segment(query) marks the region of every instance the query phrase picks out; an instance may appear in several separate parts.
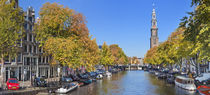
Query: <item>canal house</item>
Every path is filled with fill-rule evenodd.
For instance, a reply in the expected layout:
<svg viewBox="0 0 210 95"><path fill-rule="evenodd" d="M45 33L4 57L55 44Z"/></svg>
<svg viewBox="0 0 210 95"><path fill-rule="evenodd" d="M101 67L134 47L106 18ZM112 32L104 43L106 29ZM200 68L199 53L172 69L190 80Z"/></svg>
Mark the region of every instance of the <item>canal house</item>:
<svg viewBox="0 0 210 95"><path fill-rule="evenodd" d="M48 78L57 77L58 75L57 66L52 66L49 64L51 57L49 56L44 56L43 54L44 52L42 47L39 47L39 42L35 40L35 35L33 32L34 25L35 21L35 13L34 8L30 7L26 10L28 11L23 12L25 21L23 26L24 28L24 36L18 44L18 49L17 56L15 57L8 56L4 58L4 63L0 63L5 65L1 66L0 71L4 73L0 77L1 81L5 81L10 78L16 78L20 81L27 81L31 80L33 76L39 77L44 76ZM18 7L18 0L15 0L16 4L15 3L15 8ZM8 0L8 2L11 2L11 0Z"/></svg>

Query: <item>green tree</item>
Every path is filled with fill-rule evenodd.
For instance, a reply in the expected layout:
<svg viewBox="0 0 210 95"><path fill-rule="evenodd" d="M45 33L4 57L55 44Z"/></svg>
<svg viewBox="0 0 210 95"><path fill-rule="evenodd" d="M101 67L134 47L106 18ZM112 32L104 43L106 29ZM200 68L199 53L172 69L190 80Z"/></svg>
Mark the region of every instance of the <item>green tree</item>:
<svg viewBox="0 0 210 95"><path fill-rule="evenodd" d="M210 61L210 52L209 54L210 48L210 31L209 33L210 27L210 7L210 1L208 0L192 0L192 6L196 7L194 8L196 9L192 12L189 12L189 17L185 17L183 18L181 24L180 22L180 27L185 27L186 29L184 32L184 34L185 40L190 41L194 44L192 48L192 50L191 55L195 55L194 58L199 60L198 61L201 63L202 60L205 60Z"/></svg>

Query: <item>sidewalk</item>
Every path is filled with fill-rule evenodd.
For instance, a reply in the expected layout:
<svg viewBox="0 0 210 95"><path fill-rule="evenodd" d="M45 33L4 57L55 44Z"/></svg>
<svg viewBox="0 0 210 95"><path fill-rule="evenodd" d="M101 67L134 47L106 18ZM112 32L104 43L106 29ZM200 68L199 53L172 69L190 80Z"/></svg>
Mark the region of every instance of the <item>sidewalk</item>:
<svg viewBox="0 0 210 95"><path fill-rule="evenodd" d="M40 92L49 92L49 90L57 89L59 87L29 87L31 88L27 88L18 90L6 90L0 91L0 95L12 95L16 94L21 95L35 95Z"/></svg>
<svg viewBox="0 0 210 95"><path fill-rule="evenodd" d="M50 78L46 79L47 84L48 82L48 87L34 87L31 85L31 81L19 81L20 87L20 89L18 90L10 90L0 89L0 95L12 95L16 94L21 95L35 95L40 92L49 92L49 90L57 89L60 85L59 86L60 82L59 84L59 78L57 77L55 78ZM6 83L1 83L1 85L5 85L4 88L6 85Z"/></svg>

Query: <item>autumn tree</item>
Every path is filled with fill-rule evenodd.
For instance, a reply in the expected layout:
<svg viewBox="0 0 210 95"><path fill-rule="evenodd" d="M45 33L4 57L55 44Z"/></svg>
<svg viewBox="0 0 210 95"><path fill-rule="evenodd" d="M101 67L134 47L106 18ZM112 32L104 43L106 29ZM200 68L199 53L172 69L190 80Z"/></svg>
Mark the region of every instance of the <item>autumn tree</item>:
<svg viewBox="0 0 210 95"><path fill-rule="evenodd" d="M159 48L156 46L154 47L147 51L147 52L144 58L144 63L156 65L159 64L160 64L162 63L158 61L160 61L159 58L157 50Z"/></svg>
<svg viewBox="0 0 210 95"><path fill-rule="evenodd" d="M56 3L45 3L40 10L39 14L40 18L36 20L38 21L36 23L35 26L36 39L41 42L39 43L44 43L44 41L46 41L48 37L57 37L66 38L70 36L71 35L71 31L70 25L71 27L72 20L71 20L74 13L72 9L62 7L64 6Z"/></svg>
<svg viewBox="0 0 210 95"><path fill-rule="evenodd" d="M82 53L82 50L78 40L72 40L75 39L71 37L67 38L63 39L65 38L55 38L52 37L48 38L48 39L44 45L44 49L46 53L47 54L52 56L53 58L52 62L50 63L55 64L57 64L56 60L57 61L63 66L68 66L75 69L80 67L79 66L83 63L82 62L80 53Z"/></svg>
<svg viewBox="0 0 210 95"><path fill-rule="evenodd" d="M114 63L115 65L122 64L128 64L128 59L123 50L122 51L122 47L121 49L117 44L113 44L109 46L111 50L111 52L114 58Z"/></svg>
<svg viewBox="0 0 210 95"><path fill-rule="evenodd" d="M10 2L7 0L0 0L0 56L2 65L1 66L2 72L4 68L4 59L5 57L10 55L11 56L15 56L16 53L18 48L17 47L20 42L20 40L23 36L23 32L24 32L22 27L24 22L24 18L23 13L19 7L15 7L15 1L13 0ZM1 76L3 76L3 74L5 73L1 72ZM2 77L3 78L2 81L5 79Z"/></svg>
<svg viewBox="0 0 210 95"><path fill-rule="evenodd" d="M82 41L80 41L82 44L82 54L81 52L82 56L82 60L83 62L82 66L85 66L87 71L93 71L95 69L95 65L98 64L99 64L100 60L100 53L99 48L96 42L96 39L92 39L91 41L91 37L84 37L80 39Z"/></svg>
<svg viewBox="0 0 210 95"><path fill-rule="evenodd" d="M106 66L111 65L113 65L114 59L114 58L109 47L106 43L107 42L104 42L100 51L101 59L100 60L100 64L101 64L106 67Z"/></svg>
<svg viewBox="0 0 210 95"><path fill-rule="evenodd" d="M136 56L132 57L131 59L134 65L135 64L140 64L140 62Z"/></svg>
<svg viewBox="0 0 210 95"><path fill-rule="evenodd" d="M78 13L73 10L68 8L64 8L63 5L60 5L56 3L48 3L44 4L39 13L41 18L37 20L35 34L36 32L36 38L44 47L44 51L46 51L46 54L51 55L53 59L51 63L58 63L62 65L63 66L67 66L71 68L79 68L82 66L87 67L85 68L89 71L94 70L94 66L99 63L100 55L99 49L95 39L92 39L89 35L89 31L86 25L87 22L82 14Z"/></svg>

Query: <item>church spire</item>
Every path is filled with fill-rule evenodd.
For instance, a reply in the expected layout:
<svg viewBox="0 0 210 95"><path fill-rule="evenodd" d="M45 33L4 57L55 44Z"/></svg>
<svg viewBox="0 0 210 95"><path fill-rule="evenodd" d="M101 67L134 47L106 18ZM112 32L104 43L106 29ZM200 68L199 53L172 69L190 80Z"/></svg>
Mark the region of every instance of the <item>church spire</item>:
<svg viewBox="0 0 210 95"><path fill-rule="evenodd" d="M157 24L156 15L154 3L153 4L152 17L152 28L155 27L153 28L157 28Z"/></svg>
<svg viewBox="0 0 210 95"><path fill-rule="evenodd" d="M151 26L151 33L150 44L150 48L155 47L153 46L158 46L159 42L158 41L159 37L158 39L158 33L157 22L155 9L154 2L153 5L152 15Z"/></svg>

